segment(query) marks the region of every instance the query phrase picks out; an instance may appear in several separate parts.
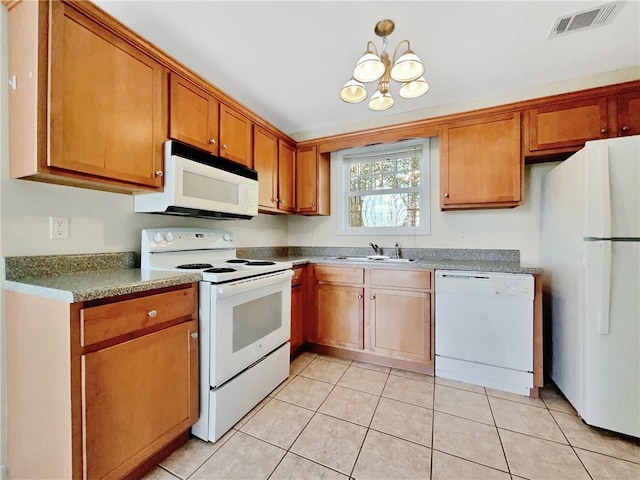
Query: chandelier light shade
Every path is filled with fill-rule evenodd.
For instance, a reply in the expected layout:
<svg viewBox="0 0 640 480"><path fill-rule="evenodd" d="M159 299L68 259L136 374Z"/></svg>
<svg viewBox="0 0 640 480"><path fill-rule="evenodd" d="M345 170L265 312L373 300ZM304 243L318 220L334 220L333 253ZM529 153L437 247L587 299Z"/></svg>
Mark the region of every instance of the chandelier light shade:
<svg viewBox="0 0 640 480"><path fill-rule="evenodd" d="M366 99L367 95L366 89L362 83L354 79L351 79L344 85L340 93L340 98L344 101L348 103L357 103L361 102Z"/></svg>
<svg viewBox="0 0 640 480"><path fill-rule="evenodd" d="M400 89L399 93L401 97L409 99L412 98L416 98L426 93L429 89L429 85L423 77L420 78L404 84Z"/></svg>
<svg viewBox="0 0 640 480"><path fill-rule="evenodd" d="M368 41L366 50L356 64L350 80L346 82L340 92L340 98L347 103L361 103L367 96L366 88L363 83L378 81L378 88L371 97L369 103L369 109L376 111L386 110L394 106L394 100L389 91L389 83L391 79L403 84L399 92L400 96L407 99L416 98L428 92L429 86L423 76L425 69L418 56L412 51L408 40L402 40L396 48L391 60L387 51L388 37L394 30L395 26L392 20L386 19L377 22L374 32L383 39L382 53L378 53L375 43ZM405 43L406 47L398 57L398 51Z"/></svg>

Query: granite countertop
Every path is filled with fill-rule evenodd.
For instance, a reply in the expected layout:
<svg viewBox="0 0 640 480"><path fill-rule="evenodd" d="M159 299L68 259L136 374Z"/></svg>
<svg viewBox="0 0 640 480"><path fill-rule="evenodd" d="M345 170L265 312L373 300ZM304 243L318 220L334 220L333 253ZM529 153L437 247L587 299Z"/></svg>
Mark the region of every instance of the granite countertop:
<svg viewBox="0 0 640 480"><path fill-rule="evenodd" d="M4 259L5 279L2 287L11 291L39 296L70 303L92 300L196 282L202 279L200 273L166 272L142 270L135 268L135 255L132 251L127 253L18 257L8 257Z"/></svg>
<svg viewBox="0 0 640 480"><path fill-rule="evenodd" d="M202 277L199 273L152 271L136 269L137 261L135 252L119 253L100 253L96 254L6 257L4 263L5 278L2 286L8 290L45 297L69 303L92 300L201 281ZM539 274L543 272L542 268L521 264L518 250L407 249L402 251L403 257L416 259L410 262L390 262L374 260L351 260L338 257L353 256L365 256L371 253L367 249L332 247L268 247L238 249L238 257L256 258L290 262L294 265L302 265L307 263L352 266L375 266L380 268L453 270L526 274Z"/></svg>
<svg viewBox="0 0 640 480"><path fill-rule="evenodd" d="M447 270L525 274L541 274L544 270L539 267L522 264L518 262L482 260L458 260L418 259L408 262L389 262L373 260L351 260L332 257L319 257L280 256L276 257L270 257L265 259L276 261L285 261L290 262L294 265L301 265L309 263L318 264L324 264L348 266L375 266L384 268L407 269L424 269Z"/></svg>
<svg viewBox="0 0 640 480"><path fill-rule="evenodd" d="M414 261L400 262L372 260L351 260L338 257L351 256L361 256L365 257L370 253L355 250L347 253L341 250L334 249L309 248L297 253L294 247L294 252L288 255L284 252L278 251L246 252L249 257L266 259L270 260L291 262L294 266L308 263L350 266L375 266L384 268L407 269L430 269L523 274L543 274L543 269L536 266L524 264L520 262L518 251L503 250L479 250L407 249L403 257L414 259Z"/></svg>

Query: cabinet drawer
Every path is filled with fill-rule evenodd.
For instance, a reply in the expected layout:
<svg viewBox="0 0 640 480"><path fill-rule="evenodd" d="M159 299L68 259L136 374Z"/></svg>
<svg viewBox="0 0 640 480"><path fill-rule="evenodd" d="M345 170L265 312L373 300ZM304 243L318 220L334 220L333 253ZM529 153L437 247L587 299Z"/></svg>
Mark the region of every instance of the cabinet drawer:
<svg viewBox="0 0 640 480"><path fill-rule="evenodd" d="M364 280L364 268L337 267L320 265L315 265L315 276L317 281L344 283L355 283L362 284Z"/></svg>
<svg viewBox="0 0 640 480"><path fill-rule="evenodd" d="M302 276L304 271L304 267L296 267L298 268L293 268L293 275L291 279L291 286L294 287L301 285L302 281Z"/></svg>
<svg viewBox="0 0 640 480"><path fill-rule="evenodd" d="M372 286L384 286L425 290L431 289L431 276L432 272L428 270L398 270L376 269L371 269L371 282Z"/></svg>
<svg viewBox="0 0 640 480"><path fill-rule="evenodd" d="M196 286L192 287L158 294L154 294L134 299L81 309L80 315L81 321L81 346L85 346L111 339L172 320L184 317L197 318L197 307Z"/></svg>

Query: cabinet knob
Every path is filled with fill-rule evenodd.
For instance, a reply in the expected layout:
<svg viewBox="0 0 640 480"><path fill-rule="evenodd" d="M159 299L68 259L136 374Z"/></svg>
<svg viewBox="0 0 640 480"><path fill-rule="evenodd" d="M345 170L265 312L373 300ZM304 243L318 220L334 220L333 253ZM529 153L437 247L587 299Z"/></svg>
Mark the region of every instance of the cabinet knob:
<svg viewBox="0 0 640 480"><path fill-rule="evenodd" d="M214 138L210 138L212 139L209 139L208 143L213 145L214 143L215 145L216 141Z"/></svg>
<svg viewBox="0 0 640 480"><path fill-rule="evenodd" d="M370 298L371 300L375 300L376 296L375 295L371 295Z"/></svg>
<svg viewBox="0 0 640 480"><path fill-rule="evenodd" d="M227 144L223 144L221 147L222 149L226 149L228 148Z"/></svg>
<svg viewBox="0 0 640 480"><path fill-rule="evenodd" d="M361 295L360 293L357 297L358 299L362 299L363 297L362 293Z"/></svg>
<svg viewBox="0 0 640 480"><path fill-rule="evenodd" d="M194 332L190 334L191 337L195 339L197 339L199 335L198 336L198 332Z"/></svg>
<svg viewBox="0 0 640 480"><path fill-rule="evenodd" d="M608 129L606 128L602 128L600 131L601 134L605 134L608 133Z"/></svg>
<svg viewBox="0 0 640 480"><path fill-rule="evenodd" d="M163 175L163 171L159 170L155 172L155 175L158 177L162 177Z"/></svg>
<svg viewBox="0 0 640 480"><path fill-rule="evenodd" d="M631 128L627 125L625 125L621 127L621 132L628 132L630 129Z"/></svg>
<svg viewBox="0 0 640 480"><path fill-rule="evenodd" d="M447 193L445 193L444 196L445 198L449 198L449 194Z"/></svg>
<svg viewBox="0 0 640 480"><path fill-rule="evenodd" d="M311 206L315 207L316 203L315 202L311 202Z"/></svg>
<svg viewBox="0 0 640 480"><path fill-rule="evenodd" d="M152 318L153 318L157 316L157 312L156 310L152 310L148 312L148 316Z"/></svg>

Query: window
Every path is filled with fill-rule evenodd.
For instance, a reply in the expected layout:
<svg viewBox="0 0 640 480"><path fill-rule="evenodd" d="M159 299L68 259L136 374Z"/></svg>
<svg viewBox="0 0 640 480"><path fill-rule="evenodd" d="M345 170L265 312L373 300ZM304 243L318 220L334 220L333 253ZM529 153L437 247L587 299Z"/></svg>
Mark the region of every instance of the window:
<svg viewBox="0 0 640 480"><path fill-rule="evenodd" d="M429 198L428 139L420 139L340 151L339 158L341 165L341 196L343 200L340 212L341 216L339 233L344 235L429 234Z"/></svg>

